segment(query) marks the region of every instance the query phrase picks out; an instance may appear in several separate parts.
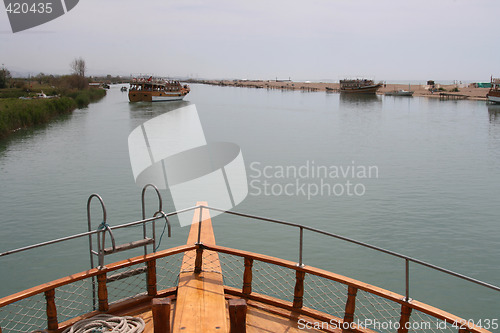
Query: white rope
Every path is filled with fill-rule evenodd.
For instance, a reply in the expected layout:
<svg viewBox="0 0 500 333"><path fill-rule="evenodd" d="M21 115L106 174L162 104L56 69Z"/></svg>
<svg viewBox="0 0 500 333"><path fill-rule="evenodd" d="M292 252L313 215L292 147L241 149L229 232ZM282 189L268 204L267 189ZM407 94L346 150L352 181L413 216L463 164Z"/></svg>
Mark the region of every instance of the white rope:
<svg viewBox="0 0 500 333"><path fill-rule="evenodd" d="M101 314L90 318L79 321L72 326L63 331L63 333L99 333L103 332L118 333L139 333L144 332L145 324L142 318L128 316L120 317L105 314Z"/></svg>

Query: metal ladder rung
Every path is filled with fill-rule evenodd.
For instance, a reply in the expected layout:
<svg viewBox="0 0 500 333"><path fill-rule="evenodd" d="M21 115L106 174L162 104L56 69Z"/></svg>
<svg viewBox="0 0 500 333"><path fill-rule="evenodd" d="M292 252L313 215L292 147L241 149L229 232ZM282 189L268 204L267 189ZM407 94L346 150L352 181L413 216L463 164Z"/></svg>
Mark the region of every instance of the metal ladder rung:
<svg viewBox="0 0 500 333"><path fill-rule="evenodd" d="M146 238L140 240L127 243L117 246L113 249L113 247L109 247L104 249L104 255L106 255L114 253L139 247L151 244L155 241L154 240L150 238Z"/></svg>

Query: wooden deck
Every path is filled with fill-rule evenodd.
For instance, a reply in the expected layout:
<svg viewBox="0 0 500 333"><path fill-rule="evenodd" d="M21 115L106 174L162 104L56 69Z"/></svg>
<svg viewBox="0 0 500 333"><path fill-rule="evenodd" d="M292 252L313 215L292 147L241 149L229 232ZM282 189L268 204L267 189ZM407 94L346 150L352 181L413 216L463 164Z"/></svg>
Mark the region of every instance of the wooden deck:
<svg viewBox="0 0 500 333"><path fill-rule="evenodd" d="M224 289L222 272L217 251L203 250L202 272L194 273L196 253L196 249L185 253L180 274L176 297L172 297L172 302L170 318L172 318L171 331L179 333L196 332L229 332L229 315L226 297ZM333 330L322 330L308 329L298 325L298 318L293 318L288 314L279 314L280 310L271 311L268 306L259 306L256 304L248 306L247 313L246 329L247 333L268 332L337 332ZM206 208L202 213L202 224L200 241L205 245L215 246L216 244L209 212ZM146 324L145 333L154 333L152 312L150 306L136 308L131 311L127 311L127 315L142 317ZM199 209L194 215L189 236L186 245L193 245L198 241L199 215ZM307 317L307 321L311 326L315 323ZM207 203L197 203L203 205Z"/></svg>
<svg viewBox="0 0 500 333"><path fill-rule="evenodd" d="M217 253L212 251L204 251L202 258L202 269L200 273L194 273L195 265L196 249L185 253L180 273L174 314L172 332L229 332L227 321L227 312L224 294L223 277ZM201 243L208 245L215 245L215 238L213 232L209 211L205 209L202 214L201 231L201 235L200 239ZM196 210L188 239L187 244L194 244L198 241L199 217L200 210ZM199 205L206 205L206 203L196 203Z"/></svg>

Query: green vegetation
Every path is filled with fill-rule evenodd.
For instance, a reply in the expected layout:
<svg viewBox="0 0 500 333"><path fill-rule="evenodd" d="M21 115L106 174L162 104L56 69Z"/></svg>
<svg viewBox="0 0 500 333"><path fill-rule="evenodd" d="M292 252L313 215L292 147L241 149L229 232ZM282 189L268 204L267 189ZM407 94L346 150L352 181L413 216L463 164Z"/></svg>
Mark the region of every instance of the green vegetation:
<svg viewBox="0 0 500 333"><path fill-rule="evenodd" d="M66 95L58 98L22 99L11 97L17 95L19 91L13 90L0 91L2 97L7 95L11 98L0 98L0 138L6 137L14 130L48 122L55 117L72 112L76 108L84 108L90 103L98 100L106 95L106 91L102 89L92 88L84 90L67 92Z"/></svg>
<svg viewBox="0 0 500 333"><path fill-rule="evenodd" d="M98 88L89 88L87 79L84 75L85 65L82 59L79 59L79 73L57 77L41 73L28 79L14 79L10 77L10 72L4 67L0 68L0 84L4 84L0 91L0 139L6 137L12 132L18 129L45 123L58 116L72 112L76 108L85 108L90 103L97 101L106 95L106 91ZM51 98L36 98L37 94L42 92Z"/></svg>
<svg viewBox="0 0 500 333"><path fill-rule="evenodd" d="M68 97L61 97L63 98L45 99L41 99L23 100L10 98L0 100L0 138L6 136L12 131L17 129L39 124L46 123L56 116L68 113L75 109L76 103L74 100Z"/></svg>
<svg viewBox="0 0 500 333"><path fill-rule="evenodd" d="M11 76L9 71L2 65L2 68L0 68L0 89L3 88L7 87Z"/></svg>

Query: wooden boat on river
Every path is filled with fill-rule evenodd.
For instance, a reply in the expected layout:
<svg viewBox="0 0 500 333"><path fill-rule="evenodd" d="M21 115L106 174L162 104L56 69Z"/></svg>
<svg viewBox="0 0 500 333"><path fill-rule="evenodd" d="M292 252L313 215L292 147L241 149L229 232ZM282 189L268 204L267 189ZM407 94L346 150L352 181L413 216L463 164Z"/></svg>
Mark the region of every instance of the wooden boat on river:
<svg viewBox="0 0 500 333"><path fill-rule="evenodd" d="M133 78L130 83L129 94L128 94L130 102L136 102L143 101L147 102L168 101L175 101L182 100L190 91L189 85L181 85L179 81L171 80L166 80L158 78L153 78L152 76L148 78Z"/></svg>
<svg viewBox="0 0 500 333"><path fill-rule="evenodd" d="M95 194L88 199L88 232L16 250L0 253L0 257L80 237L89 237L91 263L98 257L98 265L88 270L37 286L0 299L0 332L69 332L84 332L75 329L74 325L92 325L96 331L115 320L120 320L131 328L120 332L355 332L363 333L386 332L466 332L485 333L489 331L459 317L413 299L409 298L409 264L419 264L460 277L498 291L498 287L474 280L423 262L337 235L298 224L228 211L232 216L252 219L256 222L275 223L299 229L298 262L276 258L268 255L216 245L209 211L221 211L200 202L194 207L177 212L163 213L160 192L155 188L159 199L158 212L146 219L144 211L144 188L142 196L143 212L141 220L114 226L107 225L106 211L102 198ZM344 240L395 256L406 262L406 294L402 295L332 272L306 265L302 260L304 236L306 232ZM155 233L155 223L164 222L170 236L169 216L193 211L193 221L186 244L155 252L157 240ZM122 245L115 245L118 229L142 225L144 232L140 240ZM104 263L106 255L143 246L146 254L111 263ZM102 208L103 222L97 226L92 225L90 210L92 199L99 199ZM414 329L429 324L429 329ZM154 252L146 252L151 245ZM147 236L146 225L151 234Z"/></svg>
<svg viewBox="0 0 500 333"><path fill-rule="evenodd" d="M500 78L493 78L492 76L491 81L491 87L488 93L487 94L488 101L495 103L500 103Z"/></svg>
<svg viewBox="0 0 500 333"><path fill-rule="evenodd" d="M340 93L352 93L371 94L375 94L377 91L384 84L380 83L375 84L373 80L365 79L345 79L340 81Z"/></svg>

